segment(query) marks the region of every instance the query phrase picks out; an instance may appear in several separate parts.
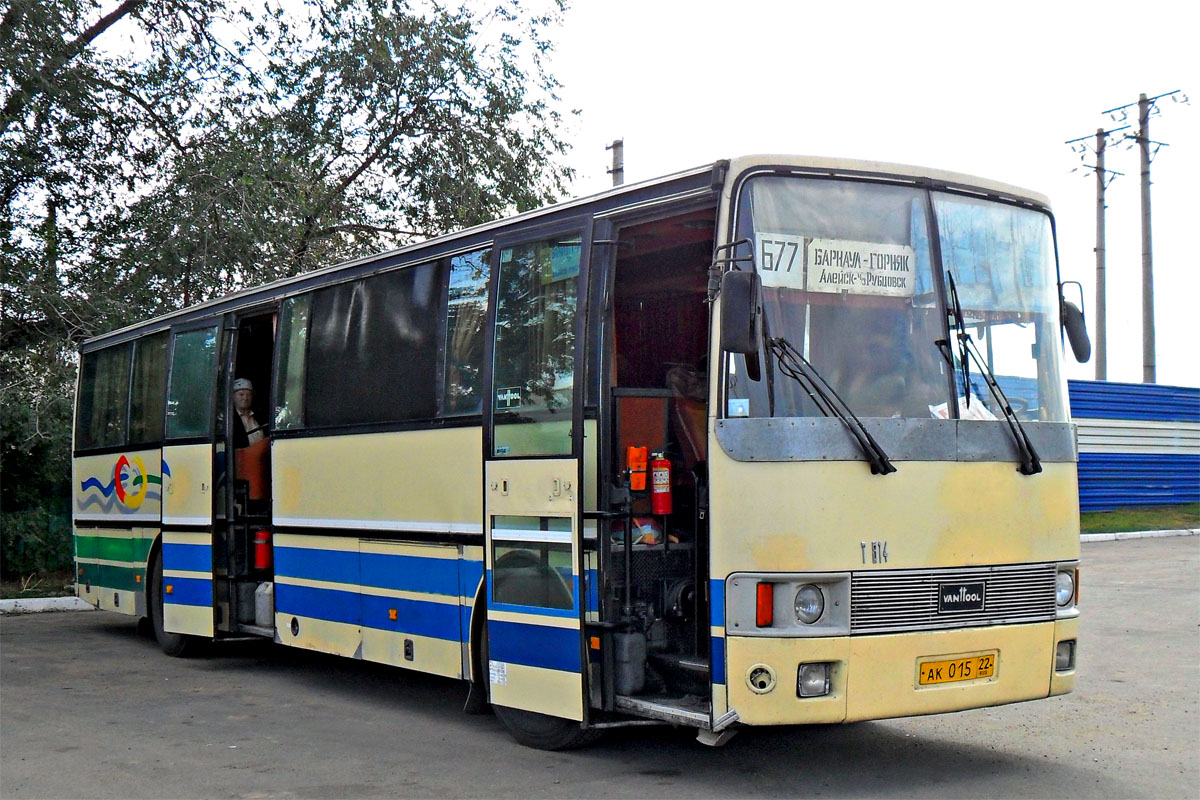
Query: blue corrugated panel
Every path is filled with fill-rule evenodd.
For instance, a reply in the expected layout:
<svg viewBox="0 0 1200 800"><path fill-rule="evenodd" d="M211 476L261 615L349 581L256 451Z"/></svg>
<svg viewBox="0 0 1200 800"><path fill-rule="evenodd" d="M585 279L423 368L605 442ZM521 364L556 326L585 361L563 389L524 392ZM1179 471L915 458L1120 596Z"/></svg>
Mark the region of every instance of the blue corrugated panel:
<svg viewBox="0 0 1200 800"><path fill-rule="evenodd" d="M1080 507L1084 511L1101 511L1127 506L1167 505L1200 502L1200 455L1157 455L1098 453L1080 453L1079 460Z"/></svg>
<svg viewBox="0 0 1200 800"><path fill-rule="evenodd" d="M1072 418L1101 418L1200 422L1200 388L1147 384L1072 380L1068 382Z"/></svg>

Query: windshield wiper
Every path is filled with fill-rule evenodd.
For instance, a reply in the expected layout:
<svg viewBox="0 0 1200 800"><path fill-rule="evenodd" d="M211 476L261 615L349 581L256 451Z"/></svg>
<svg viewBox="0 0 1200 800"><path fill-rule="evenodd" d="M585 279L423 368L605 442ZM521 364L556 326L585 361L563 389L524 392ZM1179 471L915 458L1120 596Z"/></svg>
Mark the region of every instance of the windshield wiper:
<svg viewBox="0 0 1200 800"><path fill-rule="evenodd" d="M824 415L836 417L843 422L854 437L869 461L872 474L886 475L897 471L884 450L866 429L862 422L801 353L783 337L766 338L768 350L778 359L781 373L793 379L802 387Z"/></svg>
<svg viewBox="0 0 1200 800"><path fill-rule="evenodd" d="M947 272L953 314L957 331L966 406L970 406L969 360L974 360L979 372L997 403L1001 407L1017 448L1021 463L1019 470L1023 475L1033 475L1043 471L1039 456L1016 414L990 368L982 357L966 329L953 275ZM953 369L953 364L948 340L940 339L935 342Z"/></svg>

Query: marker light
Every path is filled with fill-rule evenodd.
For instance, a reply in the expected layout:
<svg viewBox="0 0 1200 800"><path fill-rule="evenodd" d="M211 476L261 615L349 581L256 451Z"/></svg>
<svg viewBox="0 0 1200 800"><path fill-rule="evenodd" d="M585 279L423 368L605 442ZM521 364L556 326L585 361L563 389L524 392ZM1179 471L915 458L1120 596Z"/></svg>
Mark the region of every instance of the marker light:
<svg viewBox="0 0 1200 800"><path fill-rule="evenodd" d="M820 588L812 584L806 584L799 589L795 597L794 606L795 615L797 620L806 624L812 624L820 618L824 610L824 595Z"/></svg>
<svg viewBox="0 0 1200 800"><path fill-rule="evenodd" d="M773 609L774 601L773 594L774 584L767 582L761 582L757 584L756 603L756 625L760 628L771 627L773 623Z"/></svg>

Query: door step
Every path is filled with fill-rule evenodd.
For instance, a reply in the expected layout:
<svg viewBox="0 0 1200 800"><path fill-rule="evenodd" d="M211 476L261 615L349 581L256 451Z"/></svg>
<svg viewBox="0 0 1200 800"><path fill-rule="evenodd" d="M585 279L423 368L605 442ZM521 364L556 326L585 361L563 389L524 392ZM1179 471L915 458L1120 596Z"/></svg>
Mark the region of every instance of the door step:
<svg viewBox="0 0 1200 800"><path fill-rule="evenodd" d="M647 717L685 726L707 728L710 722L711 710L709 701L693 696L677 697L653 697L645 698L622 696L618 695L614 699L614 705L616 709L640 716Z"/></svg>

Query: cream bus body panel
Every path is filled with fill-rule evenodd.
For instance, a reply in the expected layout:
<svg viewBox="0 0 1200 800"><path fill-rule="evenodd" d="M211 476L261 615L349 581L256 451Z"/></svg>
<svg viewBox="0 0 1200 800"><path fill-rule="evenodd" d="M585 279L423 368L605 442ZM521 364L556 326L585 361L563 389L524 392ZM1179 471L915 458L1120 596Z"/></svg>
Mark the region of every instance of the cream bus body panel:
<svg viewBox="0 0 1200 800"><path fill-rule="evenodd" d="M871 475L866 462L751 463L735 461L718 448L712 449L712 582L723 583L732 572L849 572L1071 561L1080 557L1075 463L1046 463L1042 474L1023 477L1012 463L897 462L897 473L883 477ZM713 636L725 636L726 684L714 686L714 709L733 708L745 724L834 722L942 712L1028 700L1072 691L1075 671L1054 672L1055 643L1076 637L1077 619L1050 622L900 633L804 638L741 636L714 624ZM917 688L916 661L932 656L949 657L993 650L1000 651L994 678ZM828 697L796 698L796 665L813 661L833 662ZM761 663L773 668L780 686L765 695L752 692L747 683L748 671ZM887 562L874 563L870 543L887 541Z"/></svg>
<svg viewBox="0 0 1200 800"><path fill-rule="evenodd" d="M482 483L482 435L480 427L278 439L272 445L272 484L275 524L282 527L341 528L429 532L481 533Z"/></svg>
<svg viewBox="0 0 1200 800"><path fill-rule="evenodd" d="M148 554L158 533L163 487L161 450L153 448L77 457L72 461L73 513L75 529L76 593L81 599L101 609L124 614L142 616L146 614L145 587Z"/></svg>
<svg viewBox="0 0 1200 800"><path fill-rule="evenodd" d="M897 462L898 472L884 477L870 475L867 462L737 462L717 448L711 449L712 577L722 579L734 571L772 571L894 569L1027 563L1077 559L1080 554L1076 464L1045 462L1042 474L1023 477L1010 462ZM870 545L874 541L887 541L887 563L872 563ZM860 543L869 545L865 557Z"/></svg>

